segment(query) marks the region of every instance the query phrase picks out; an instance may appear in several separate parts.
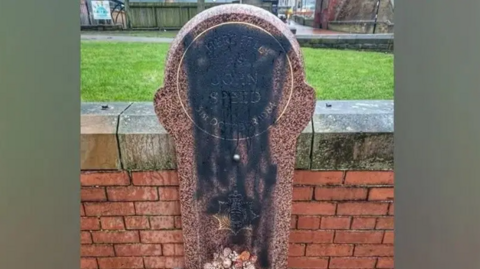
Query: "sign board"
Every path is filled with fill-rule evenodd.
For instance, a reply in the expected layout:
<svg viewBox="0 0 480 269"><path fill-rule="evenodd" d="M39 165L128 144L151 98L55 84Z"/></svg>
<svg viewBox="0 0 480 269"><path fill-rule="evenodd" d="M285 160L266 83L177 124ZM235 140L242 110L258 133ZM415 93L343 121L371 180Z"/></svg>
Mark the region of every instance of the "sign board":
<svg viewBox="0 0 480 269"><path fill-rule="evenodd" d="M93 16L95 20L111 20L111 16L110 9L109 1L91 1L92 7Z"/></svg>

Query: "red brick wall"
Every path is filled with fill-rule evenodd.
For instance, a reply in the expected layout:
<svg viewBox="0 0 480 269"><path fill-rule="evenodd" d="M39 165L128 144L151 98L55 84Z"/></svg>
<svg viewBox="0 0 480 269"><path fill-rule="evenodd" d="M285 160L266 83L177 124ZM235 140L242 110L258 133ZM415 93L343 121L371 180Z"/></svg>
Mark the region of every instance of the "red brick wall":
<svg viewBox="0 0 480 269"><path fill-rule="evenodd" d="M342 268L346 269L393 268L393 195L393 172L353 171L342 172L338 171L321 172L311 171L297 171L295 175L289 257L289 268ZM82 173L81 180L81 268L119 269L128 268L172 268L183 265L182 237L178 196L178 178L174 171L162 171L160 172L116 172L102 173L88 172Z"/></svg>

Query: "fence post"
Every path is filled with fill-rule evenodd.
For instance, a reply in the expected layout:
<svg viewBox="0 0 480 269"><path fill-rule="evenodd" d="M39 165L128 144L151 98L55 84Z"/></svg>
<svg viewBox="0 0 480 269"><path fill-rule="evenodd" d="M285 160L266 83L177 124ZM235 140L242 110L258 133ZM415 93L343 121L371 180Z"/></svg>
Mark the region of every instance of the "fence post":
<svg viewBox="0 0 480 269"><path fill-rule="evenodd" d="M88 3L86 0L84 3L86 8L88 21L88 25L92 25L90 14L90 10L88 4Z"/></svg>
<svg viewBox="0 0 480 269"><path fill-rule="evenodd" d="M126 28L129 29L131 28L130 13L129 0L124 0L125 10L125 14Z"/></svg>
<svg viewBox="0 0 480 269"><path fill-rule="evenodd" d="M205 0L197 0L197 14L205 10Z"/></svg>
<svg viewBox="0 0 480 269"><path fill-rule="evenodd" d="M376 9L374 19L373 34L375 34L377 26L378 16L380 5L380 0L378 0L376 4Z"/></svg>
<svg viewBox="0 0 480 269"><path fill-rule="evenodd" d="M161 30L160 27L159 23L158 22L157 14L157 10L155 6L152 6L153 14L155 21L156 28L157 26L159 30Z"/></svg>

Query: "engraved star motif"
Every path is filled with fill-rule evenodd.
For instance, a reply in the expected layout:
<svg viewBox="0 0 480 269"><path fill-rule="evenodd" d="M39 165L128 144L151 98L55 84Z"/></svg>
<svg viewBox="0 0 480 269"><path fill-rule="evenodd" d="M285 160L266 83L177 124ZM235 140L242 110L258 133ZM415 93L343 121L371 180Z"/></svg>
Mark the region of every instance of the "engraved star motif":
<svg viewBox="0 0 480 269"><path fill-rule="evenodd" d="M242 230L252 230L252 221L260 216L252 210L252 203L245 200L242 194L235 190L228 195L228 201L219 201L219 211L213 216L219 223L219 230L227 230L231 231L235 236Z"/></svg>

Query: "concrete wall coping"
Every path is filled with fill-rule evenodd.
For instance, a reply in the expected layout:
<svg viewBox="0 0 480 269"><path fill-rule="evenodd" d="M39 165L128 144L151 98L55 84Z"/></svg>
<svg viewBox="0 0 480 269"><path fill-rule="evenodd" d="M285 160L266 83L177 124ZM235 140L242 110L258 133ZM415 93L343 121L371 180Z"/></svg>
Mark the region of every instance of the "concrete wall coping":
<svg viewBox="0 0 480 269"><path fill-rule="evenodd" d="M299 137L297 141L297 152L296 169L315 170L393 170L393 100L374 100L364 101L357 101L318 101L312 120ZM81 104L81 170L130 170L134 171L153 170L167 170L176 169L175 150L174 141L159 122L154 112L152 102L90 102Z"/></svg>
<svg viewBox="0 0 480 269"><path fill-rule="evenodd" d="M369 51L392 53L394 49L394 34L384 33L386 34L365 34L344 33L340 34L307 35L296 35L297 40L301 47L321 48L328 49L343 49Z"/></svg>
<svg viewBox="0 0 480 269"><path fill-rule="evenodd" d="M349 24L366 23L382 23L393 24L391 21L387 20L379 20L375 21L374 19L370 20L352 20L334 21L329 21L329 23L342 24Z"/></svg>
<svg viewBox="0 0 480 269"><path fill-rule="evenodd" d="M297 34L296 36L297 40L300 39L312 39L319 40L333 39L348 40L393 40L394 38L394 34L389 33L375 34L357 34L344 33L340 34L335 34L309 35L305 35Z"/></svg>

